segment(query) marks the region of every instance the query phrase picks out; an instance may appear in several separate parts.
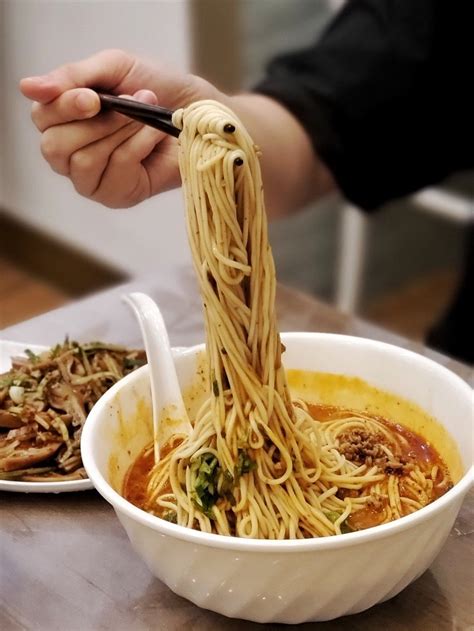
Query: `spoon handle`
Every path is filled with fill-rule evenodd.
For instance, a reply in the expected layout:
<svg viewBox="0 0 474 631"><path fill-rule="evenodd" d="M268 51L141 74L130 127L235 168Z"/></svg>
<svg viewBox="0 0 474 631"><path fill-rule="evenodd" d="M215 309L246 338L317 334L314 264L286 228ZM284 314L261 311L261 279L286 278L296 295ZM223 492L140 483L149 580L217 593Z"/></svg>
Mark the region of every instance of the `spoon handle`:
<svg viewBox="0 0 474 631"><path fill-rule="evenodd" d="M160 457L160 446L164 445L174 434L189 434L192 429L183 400L178 380L166 327L160 310L150 296L139 292L134 292L121 297L132 308L139 322L143 338L149 366L153 409L155 452L155 461L158 462Z"/></svg>

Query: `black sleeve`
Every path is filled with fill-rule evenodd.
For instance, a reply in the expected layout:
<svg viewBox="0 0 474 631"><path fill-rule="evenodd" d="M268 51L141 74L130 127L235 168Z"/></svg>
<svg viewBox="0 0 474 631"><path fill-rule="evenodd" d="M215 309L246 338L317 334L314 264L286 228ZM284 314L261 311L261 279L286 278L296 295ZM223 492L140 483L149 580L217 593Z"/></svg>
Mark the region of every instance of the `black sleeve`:
<svg viewBox="0 0 474 631"><path fill-rule="evenodd" d="M269 66L267 77L254 89L281 102L299 119L311 137L316 151L330 169L346 198L368 211L384 202L431 184L456 171L474 166L474 106L471 94L474 87L473 0L349 0L318 41L308 49L276 58Z"/></svg>

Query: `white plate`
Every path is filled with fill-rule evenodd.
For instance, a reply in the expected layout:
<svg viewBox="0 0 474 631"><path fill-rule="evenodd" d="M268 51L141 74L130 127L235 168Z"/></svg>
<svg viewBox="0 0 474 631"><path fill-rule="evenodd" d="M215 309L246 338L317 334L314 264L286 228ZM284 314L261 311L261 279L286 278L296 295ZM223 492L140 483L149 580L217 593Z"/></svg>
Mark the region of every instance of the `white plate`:
<svg viewBox="0 0 474 631"><path fill-rule="evenodd" d="M83 479L81 480L46 482L29 482L5 480L0 480L0 491L5 491L31 493L58 493L89 490L94 487L89 479ZM49 347L8 341L4 341L0 340L0 374L10 369L11 365L11 357L25 354L24 351L27 347L33 352L37 353L47 349Z"/></svg>

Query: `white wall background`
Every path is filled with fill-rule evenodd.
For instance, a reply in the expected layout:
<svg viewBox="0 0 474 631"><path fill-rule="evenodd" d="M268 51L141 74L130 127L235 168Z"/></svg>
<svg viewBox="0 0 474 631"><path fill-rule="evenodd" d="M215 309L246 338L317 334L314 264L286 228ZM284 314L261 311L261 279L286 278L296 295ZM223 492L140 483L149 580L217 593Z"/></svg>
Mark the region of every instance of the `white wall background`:
<svg viewBox="0 0 474 631"><path fill-rule="evenodd" d="M167 61L183 71L189 69L190 41L188 19L188 0L82 0L0 0L0 208L30 225L79 247L90 254L134 275L146 272L163 262L172 263L190 260L184 225L184 213L180 190L167 193L127 210L112 211L79 196L68 180L52 172L40 155L39 136L30 119L30 104L18 91L18 82L22 77L44 73L65 62L77 60L103 48L118 47Z"/></svg>

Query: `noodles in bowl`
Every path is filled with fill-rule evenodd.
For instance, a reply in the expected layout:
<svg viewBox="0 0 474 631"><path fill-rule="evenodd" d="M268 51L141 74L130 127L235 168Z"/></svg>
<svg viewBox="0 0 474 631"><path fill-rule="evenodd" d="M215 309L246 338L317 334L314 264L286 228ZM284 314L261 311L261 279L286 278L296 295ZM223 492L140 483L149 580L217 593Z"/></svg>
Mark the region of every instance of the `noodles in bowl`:
<svg viewBox="0 0 474 631"><path fill-rule="evenodd" d="M323 404L309 404L299 399L298 404L312 417L315 429L321 436L322 465L318 482L302 486L305 494L314 499L314 504L308 509L318 525L317 536L347 533L389 522L420 509L435 500L452 487L449 469L433 444L409 429L411 417L404 418L404 425L392 423L379 415ZM220 532L220 521L214 518L214 510L227 509L229 523L237 524L232 512L239 510L228 496L231 485L225 486L221 481L222 471L214 452L206 451L207 457L190 461L194 470L192 502L209 517L209 532L245 536L236 531ZM177 524L176 506L169 501L173 494L162 494L163 477L157 485L153 465L154 448L152 444L145 448L129 470L123 485L123 496L140 508ZM223 476L224 480L240 480L256 467L248 452L239 452L239 461L232 478ZM341 386L347 388L351 381L341 376L323 375L317 373L307 375L314 384L323 383L329 378L336 377ZM249 500L254 521L258 523L260 505L258 499ZM333 453L338 462L332 469L326 465L325 453ZM309 530L305 528L307 521L303 512L300 530L295 537L303 538ZM278 532L263 532L263 538L278 539ZM435 421L419 411L433 430L437 425ZM358 383L356 387L366 393L371 390L368 384ZM165 455L165 461L157 470L161 471L167 467L169 455ZM392 396L392 401L407 408L407 404ZM268 494L275 506L279 507L278 498ZM294 514L300 507L296 493ZM382 396L374 389L373 398ZM170 490L169 478L164 479ZM359 470L367 474L358 476Z"/></svg>
<svg viewBox="0 0 474 631"><path fill-rule="evenodd" d="M180 137L180 164L186 200L188 235L203 302L205 317L210 395L197 414L191 436L175 436L165 449L166 454L148 475L143 508L182 526L219 534L268 539L305 538L336 534L363 522L355 517L356 511L381 512L371 523L381 523L403 516L429 503L452 486L448 470L438 455L434 454L422 464L410 455L410 444L403 432L385 421L352 410L337 410L325 424L311 414L304 401L292 401L281 359L283 350L277 327L275 311L275 268L268 240L258 150L236 116L220 104L205 100L176 113L175 122L182 130Z"/></svg>

